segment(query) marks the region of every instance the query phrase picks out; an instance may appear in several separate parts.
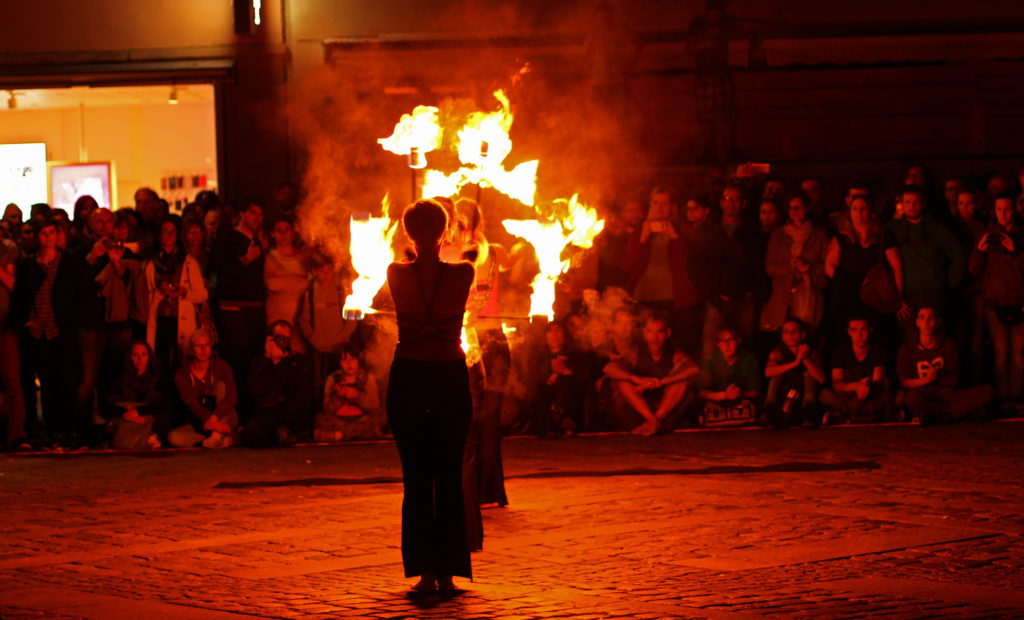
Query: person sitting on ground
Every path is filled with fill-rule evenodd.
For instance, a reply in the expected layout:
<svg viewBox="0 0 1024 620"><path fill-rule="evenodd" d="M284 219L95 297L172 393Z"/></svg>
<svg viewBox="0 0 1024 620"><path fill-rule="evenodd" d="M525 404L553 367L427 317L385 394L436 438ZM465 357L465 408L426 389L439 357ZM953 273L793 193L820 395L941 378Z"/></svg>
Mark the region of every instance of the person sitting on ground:
<svg viewBox="0 0 1024 620"><path fill-rule="evenodd" d="M359 348L352 344L346 344L341 347L340 368L327 377L324 391L323 410L316 416L314 438L317 442L331 442L354 439L375 439L384 437L386 422L380 403L378 386L374 375L365 371L361 364Z"/></svg>
<svg viewBox="0 0 1024 620"><path fill-rule="evenodd" d="M104 413L110 417L113 430L111 445L112 449L134 450L157 449L162 447L161 437L166 438L169 428L169 413L160 390L160 364L149 344L145 341L140 340L133 343L125 361L122 377L116 381L112 389L107 395Z"/></svg>
<svg viewBox="0 0 1024 620"><path fill-rule="evenodd" d="M229 365L213 353L212 337L205 329L199 329L192 333L183 365L175 374L175 383L181 400L192 415L191 423L172 429L168 434L168 442L175 447L192 447L201 442L204 448L223 448L236 444L238 417L235 408L238 399L235 381Z"/></svg>
<svg viewBox="0 0 1024 620"><path fill-rule="evenodd" d="M285 446L294 444L298 437L307 437L312 432L312 390L309 360L306 355L294 352L291 347L294 341L292 325L283 319L270 324L264 346L264 355L252 361L248 378L248 385L254 400L253 419L243 427L243 443L256 447L264 447L274 445Z"/></svg>
<svg viewBox="0 0 1024 620"><path fill-rule="evenodd" d="M699 397L705 401L700 423L705 426L730 426L752 424L756 422L757 402L760 398L761 382L759 365L753 353L748 350L740 348L742 343L739 331L731 326L724 326L718 330L715 349L704 360L701 368Z"/></svg>
<svg viewBox="0 0 1024 620"><path fill-rule="evenodd" d="M890 392L885 370L887 353L881 345L871 342L872 326L867 317L854 315L847 321L847 330L850 340L839 346L833 354L831 366L832 387L822 390L819 400L825 412L822 424L831 424L880 422L887 417L890 404Z"/></svg>
<svg viewBox="0 0 1024 620"><path fill-rule="evenodd" d="M991 386L985 385L964 389L956 389L959 381L959 358L956 344L939 330L941 320L937 310L928 306L922 306L915 317L919 337L903 344L899 351L897 359L897 370L902 388L906 391L905 404L909 414L909 421L920 424L944 421L957 421L983 409L992 401L994 394Z"/></svg>
<svg viewBox="0 0 1024 620"><path fill-rule="evenodd" d="M622 359L611 362L604 369L605 374L612 379L616 398L615 408L620 430L630 430L635 434L648 436L660 432L671 432L682 417L692 391L688 389L692 381L699 373L699 369L685 353L666 346L671 333L667 318L660 314L652 314L645 322L643 330L644 345L640 346L635 364L629 365Z"/></svg>
<svg viewBox="0 0 1024 620"><path fill-rule="evenodd" d="M781 344L770 353L764 375L769 379L765 410L770 422L777 428L786 428L793 425L816 426L820 423L817 401L819 386L824 383L826 378L820 354L807 343L807 331L800 319L790 318L783 323L780 338Z"/></svg>
<svg viewBox="0 0 1024 620"><path fill-rule="evenodd" d="M545 342L534 365L538 372L537 383L534 393L538 395L534 430L539 437L569 436L578 431L583 423L583 409L587 383L586 360L583 355L568 345L564 325L556 322L548 325L545 331Z"/></svg>

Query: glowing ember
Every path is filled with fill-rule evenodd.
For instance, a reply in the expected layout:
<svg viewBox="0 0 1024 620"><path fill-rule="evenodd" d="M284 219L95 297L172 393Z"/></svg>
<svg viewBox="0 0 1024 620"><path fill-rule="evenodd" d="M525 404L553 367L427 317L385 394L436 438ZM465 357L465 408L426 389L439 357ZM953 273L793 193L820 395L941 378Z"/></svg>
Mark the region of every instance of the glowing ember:
<svg viewBox="0 0 1024 620"><path fill-rule="evenodd" d="M378 143L387 151L400 155L408 155L417 151L419 156L416 167L425 167L426 163L425 154L440 147L442 135L442 131L438 121L438 108L430 106L417 106L412 113L403 115L390 137L378 139Z"/></svg>
<svg viewBox="0 0 1024 620"><path fill-rule="evenodd" d="M556 211L561 211L565 214L557 221L521 220L503 220L502 224L509 233L524 239L532 245L537 255L540 271L533 281L530 311L530 316L546 316L552 321L554 314L555 287L558 277L568 269L570 262L568 258L563 258L563 252L569 244L585 249L592 247L594 238L603 230L604 221L599 218L595 210L579 203L575 194L570 200L556 200Z"/></svg>
<svg viewBox="0 0 1024 620"><path fill-rule="evenodd" d="M352 293L346 298L343 310L345 318L360 320L363 315L375 312L371 307L374 297L386 281L387 269L394 259L391 243L397 228L397 222L392 222L388 216L388 196L382 202L384 215L378 219L365 212L352 214L350 222L350 253L353 267L359 276L352 282Z"/></svg>

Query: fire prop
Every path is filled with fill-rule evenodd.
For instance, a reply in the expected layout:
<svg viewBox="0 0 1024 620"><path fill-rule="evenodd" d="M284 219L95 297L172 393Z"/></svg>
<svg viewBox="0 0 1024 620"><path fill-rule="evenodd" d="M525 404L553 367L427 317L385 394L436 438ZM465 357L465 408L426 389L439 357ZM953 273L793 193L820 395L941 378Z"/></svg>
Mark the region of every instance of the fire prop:
<svg viewBox="0 0 1024 620"><path fill-rule="evenodd" d="M424 196L457 196L466 184L492 188L534 209L539 215L537 220L504 220L503 225L508 232L529 242L537 253L540 271L533 282L530 315L553 319L556 281L570 266L569 246L585 249L592 247L593 241L605 225L594 209L580 203L576 194L570 199L558 199L543 207L535 205L538 160L521 163L511 170L505 169L504 162L513 149L509 133L513 120L510 103L502 90L493 93L500 106L496 111L471 113L457 130L454 148L462 167L450 174L435 170L425 170L422 192ZM345 304L345 317L361 318L362 314L371 312L370 303L386 278L386 267L393 259L391 242L396 226L388 220L386 207L384 218L372 218L365 214L351 219L351 254L354 267L359 275ZM377 141L389 152L409 156L409 166L414 169L426 166L425 154L442 147L445 130L437 108L418 105L411 114L403 115L391 136ZM472 351L473 330L463 330L463 348Z"/></svg>
<svg viewBox="0 0 1024 620"><path fill-rule="evenodd" d="M361 320L364 315L373 313L372 303L374 297L386 281L387 268L395 258L391 244L397 228L397 222L392 222L388 215L388 196L382 201L383 217L375 218L366 212L354 213L350 220L350 250L353 267L359 275L352 283L352 293L346 297L343 309L343 315L345 319Z"/></svg>

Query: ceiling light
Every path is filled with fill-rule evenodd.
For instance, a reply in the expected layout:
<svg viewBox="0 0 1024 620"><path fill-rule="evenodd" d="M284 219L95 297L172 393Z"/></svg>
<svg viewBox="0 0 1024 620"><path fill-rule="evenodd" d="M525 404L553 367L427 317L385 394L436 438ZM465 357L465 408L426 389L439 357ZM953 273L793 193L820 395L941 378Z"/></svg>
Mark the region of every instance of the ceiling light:
<svg viewBox="0 0 1024 620"><path fill-rule="evenodd" d="M177 91L176 86L172 85L169 97L167 101L168 104L175 105L179 103Z"/></svg>

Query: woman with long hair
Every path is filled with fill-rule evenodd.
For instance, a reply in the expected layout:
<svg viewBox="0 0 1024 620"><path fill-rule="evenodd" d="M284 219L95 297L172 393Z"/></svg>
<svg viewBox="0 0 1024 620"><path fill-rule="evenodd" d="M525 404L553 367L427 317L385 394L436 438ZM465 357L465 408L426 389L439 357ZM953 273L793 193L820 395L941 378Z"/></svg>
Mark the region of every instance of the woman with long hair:
<svg viewBox="0 0 1024 620"><path fill-rule="evenodd" d="M111 444L114 449L139 449L160 448L169 430L169 420L167 403L161 391L161 367L148 342L139 340L134 342L127 353L122 375L107 395L106 402L113 414L112 418L114 432Z"/></svg>
<svg viewBox="0 0 1024 620"><path fill-rule="evenodd" d="M402 511L402 550L405 576L420 576L415 592L454 591L453 576L472 577L469 546L466 532L462 482L463 454L472 411L469 375L461 345L461 332L466 303L474 277L473 265L465 262L447 263L440 259L441 239L447 228L447 215L443 207L433 200L421 200L408 207L403 215L403 227L414 245L415 257L412 261L390 264L387 279L395 304L399 338L391 368L386 402L387 414L402 463L404 491Z"/></svg>

